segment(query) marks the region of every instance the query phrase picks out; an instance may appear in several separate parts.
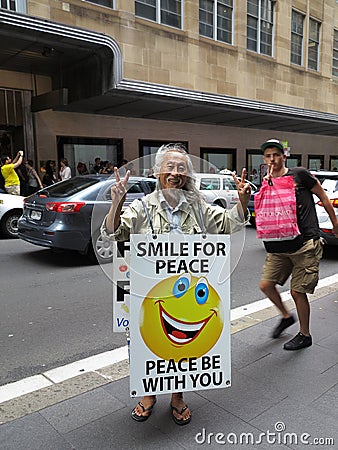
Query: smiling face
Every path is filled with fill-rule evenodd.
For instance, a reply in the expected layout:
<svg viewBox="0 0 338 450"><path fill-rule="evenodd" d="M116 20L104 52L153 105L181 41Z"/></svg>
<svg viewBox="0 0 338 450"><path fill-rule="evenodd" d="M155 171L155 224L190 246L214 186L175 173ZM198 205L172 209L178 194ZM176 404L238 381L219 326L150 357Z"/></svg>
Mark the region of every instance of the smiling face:
<svg viewBox="0 0 338 450"><path fill-rule="evenodd" d="M183 154L173 150L174 151L169 151L164 155L163 160L161 166L160 172L158 176L162 189L182 189L186 182L188 169L187 168L187 163L186 158Z"/></svg>
<svg viewBox="0 0 338 450"><path fill-rule="evenodd" d="M221 301L217 293L204 277L198 278L185 273L177 276L170 277L161 281L151 289L143 301L140 314L140 331L143 339L148 348L159 357L166 360L173 359L177 362L180 358L199 357L205 354L215 345L221 334L223 327L223 313Z"/></svg>

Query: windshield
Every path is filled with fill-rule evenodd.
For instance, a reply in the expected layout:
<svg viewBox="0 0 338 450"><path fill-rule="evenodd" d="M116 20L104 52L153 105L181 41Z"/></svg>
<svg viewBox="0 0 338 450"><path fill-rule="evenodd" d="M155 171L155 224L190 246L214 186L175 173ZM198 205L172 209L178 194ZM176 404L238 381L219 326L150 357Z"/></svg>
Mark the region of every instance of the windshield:
<svg viewBox="0 0 338 450"><path fill-rule="evenodd" d="M49 186L39 192L39 195L45 195L48 197L57 197L61 198L70 196L79 192L85 189L90 186L94 185L100 181L100 179L80 177L77 178L75 177L60 183L54 184L56 185Z"/></svg>

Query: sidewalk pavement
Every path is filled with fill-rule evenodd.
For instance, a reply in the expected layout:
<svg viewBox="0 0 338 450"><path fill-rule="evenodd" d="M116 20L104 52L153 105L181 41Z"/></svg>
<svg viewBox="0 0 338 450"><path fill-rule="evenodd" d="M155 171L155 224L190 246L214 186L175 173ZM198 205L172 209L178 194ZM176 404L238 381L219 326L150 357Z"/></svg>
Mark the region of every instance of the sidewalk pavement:
<svg viewBox="0 0 338 450"><path fill-rule="evenodd" d="M185 399L192 412L192 422L184 427L177 426L172 419L169 408L170 395L160 395L152 415L146 422L138 423L132 420L129 413L138 400L129 398L128 365L126 361L54 385L0 404L0 450L63 450L160 449L236 448L279 449L308 449L310 445L325 449L338 447L338 290L332 291L319 298L313 298L311 303L312 319L311 329L314 343L312 347L293 352L283 350L283 344L298 332L297 324L290 327L283 336L275 340L270 338L271 330L278 321L274 307L232 322L232 387L185 393Z"/></svg>

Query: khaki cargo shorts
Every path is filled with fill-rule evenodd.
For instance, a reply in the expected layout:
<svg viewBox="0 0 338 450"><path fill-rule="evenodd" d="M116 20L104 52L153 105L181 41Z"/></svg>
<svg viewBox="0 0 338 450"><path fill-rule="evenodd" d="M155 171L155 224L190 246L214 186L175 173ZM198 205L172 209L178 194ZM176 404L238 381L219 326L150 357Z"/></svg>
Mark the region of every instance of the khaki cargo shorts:
<svg viewBox="0 0 338 450"><path fill-rule="evenodd" d="M313 293L319 278L319 262L322 256L323 250L323 244L321 239L316 240L310 239L298 250L294 252L284 253L268 253L263 267L262 280L270 281L279 285L283 285L291 274L292 276L290 286L292 290L302 293Z"/></svg>

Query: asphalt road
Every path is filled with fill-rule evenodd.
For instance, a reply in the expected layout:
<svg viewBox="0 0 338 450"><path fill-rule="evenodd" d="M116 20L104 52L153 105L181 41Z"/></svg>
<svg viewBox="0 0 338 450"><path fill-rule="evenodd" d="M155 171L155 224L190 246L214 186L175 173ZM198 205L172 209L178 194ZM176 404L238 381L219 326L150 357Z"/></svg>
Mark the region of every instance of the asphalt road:
<svg viewBox="0 0 338 450"><path fill-rule="evenodd" d="M126 343L124 334L112 333L112 284L100 266L91 265L76 253L64 252L55 253L48 249L35 246L20 240L0 239L0 278L1 282L0 297L0 337L1 349L0 386L77 360L121 346ZM245 234L233 237L232 246L231 303L233 308L264 298L258 288L258 284L265 255L265 251L261 243L255 238L255 229L247 226ZM335 274L337 270L337 252L334 248L321 262L321 278ZM282 290L289 289L287 284Z"/></svg>

